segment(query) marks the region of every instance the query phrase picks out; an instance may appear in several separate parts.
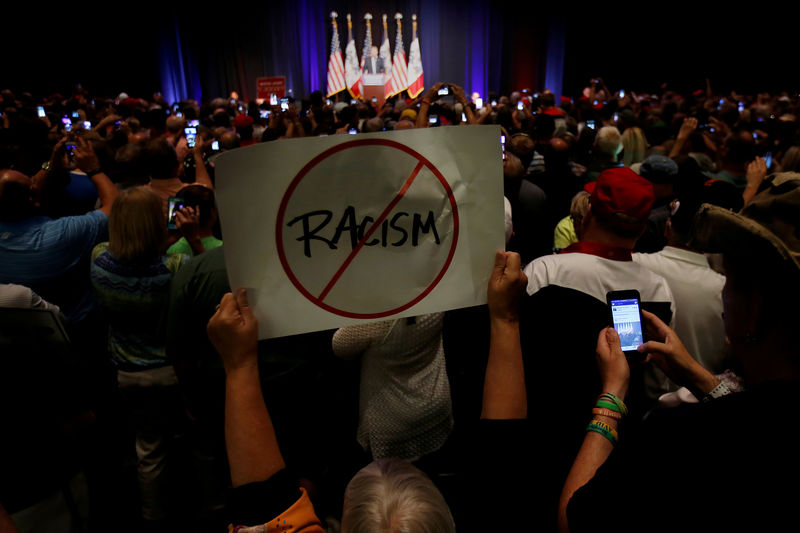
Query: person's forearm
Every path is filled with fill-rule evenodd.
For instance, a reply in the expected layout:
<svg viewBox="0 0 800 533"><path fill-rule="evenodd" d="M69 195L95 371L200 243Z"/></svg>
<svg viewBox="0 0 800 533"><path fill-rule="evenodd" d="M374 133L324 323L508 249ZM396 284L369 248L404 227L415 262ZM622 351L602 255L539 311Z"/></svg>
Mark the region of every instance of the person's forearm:
<svg viewBox="0 0 800 533"><path fill-rule="evenodd" d="M92 175L90 178L97 190L101 205L100 210L104 212L108 215L110 213L113 202L118 193L118 189L104 172L100 172Z"/></svg>
<svg viewBox="0 0 800 533"><path fill-rule="evenodd" d="M484 383L483 404L481 418L486 419L521 419L527 417L527 401L524 368L520 342L519 323L514 321L491 319L491 334L489 356Z"/></svg>
<svg viewBox="0 0 800 533"><path fill-rule="evenodd" d="M558 517L558 530L562 533L569 531L567 516L567 508L570 500L575 492L593 478L598 468L603 465L614 449L614 445L603 435L593 431L587 431L582 445L565 482L559 502ZM597 416L601 420L618 432L618 421L612 418Z"/></svg>
<svg viewBox="0 0 800 533"><path fill-rule="evenodd" d="M416 125L417 128L424 128L428 127L428 114L430 105L430 101L426 99L423 99L420 105L419 112L417 116Z"/></svg>
<svg viewBox="0 0 800 533"><path fill-rule="evenodd" d="M699 401L720 384L720 380L704 367L696 362L688 379L683 385L687 387Z"/></svg>
<svg viewBox="0 0 800 533"><path fill-rule="evenodd" d="M238 487L249 483L267 480L285 467L271 420L262 395L257 364L254 359L253 365L230 371L226 378L225 423L225 438L232 483L233 487Z"/></svg>
<svg viewBox="0 0 800 533"><path fill-rule="evenodd" d="M672 159L678 157L681 153L683 149L685 143L687 139L679 135L676 139L673 145L668 157Z"/></svg>
<svg viewBox="0 0 800 533"><path fill-rule="evenodd" d="M188 239L187 237L187 241L192 251L193 255L200 255L206 251L204 246L200 238L196 238Z"/></svg>
<svg viewBox="0 0 800 533"><path fill-rule="evenodd" d="M745 188L742 195L743 199L743 205L747 205L758 192L758 185L752 185L748 184Z"/></svg>
<svg viewBox="0 0 800 533"><path fill-rule="evenodd" d="M467 119L467 123L471 125L474 125L478 123L475 113L472 108L472 106L466 106L465 108L465 112Z"/></svg>
<svg viewBox="0 0 800 533"><path fill-rule="evenodd" d="M195 182L198 184L203 185L213 190L214 186L204 162L202 153L194 152L193 155L195 159Z"/></svg>

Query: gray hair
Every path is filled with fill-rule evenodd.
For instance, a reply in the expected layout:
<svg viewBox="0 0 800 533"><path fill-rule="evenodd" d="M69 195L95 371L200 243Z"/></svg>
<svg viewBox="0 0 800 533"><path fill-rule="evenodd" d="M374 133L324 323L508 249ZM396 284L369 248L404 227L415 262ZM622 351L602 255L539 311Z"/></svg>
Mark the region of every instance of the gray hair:
<svg viewBox="0 0 800 533"><path fill-rule="evenodd" d="M449 508L443 497L430 479L421 471L408 462L398 459L382 459L373 462L360 470L350 481L345 491L341 533L455 533L455 525Z"/></svg>
<svg viewBox="0 0 800 533"><path fill-rule="evenodd" d="M616 158L622 148L621 134L617 128L613 126L606 126L599 129L594 143L597 150L601 153L613 158Z"/></svg>

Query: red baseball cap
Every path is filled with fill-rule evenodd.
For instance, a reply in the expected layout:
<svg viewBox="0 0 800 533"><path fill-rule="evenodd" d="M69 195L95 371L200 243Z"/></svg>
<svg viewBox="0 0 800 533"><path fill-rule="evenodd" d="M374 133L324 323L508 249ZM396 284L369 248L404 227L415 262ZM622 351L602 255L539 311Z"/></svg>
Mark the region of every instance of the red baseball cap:
<svg viewBox="0 0 800 533"><path fill-rule="evenodd" d="M606 169L600 173L597 180L586 184L584 188L591 195L590 199L592 210L614 226L623 229L634 230L641 229L647 221L655 198L652 184L627 167Z"/></svg>
<svg viewBox="0 0 800 533"><path fill-rule="evenodd" d="M238 114L234 119L234 126L238 128L243 128L252 125L254 121L253 118L248 115L242 114Z"/></svg>

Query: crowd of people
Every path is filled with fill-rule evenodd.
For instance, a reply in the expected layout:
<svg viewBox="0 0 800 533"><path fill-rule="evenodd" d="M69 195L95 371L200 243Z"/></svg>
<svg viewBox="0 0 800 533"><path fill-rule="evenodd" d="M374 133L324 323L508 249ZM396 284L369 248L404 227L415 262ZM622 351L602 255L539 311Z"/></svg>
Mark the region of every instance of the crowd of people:
<svg viewBox="0 0 800 533"><path fill-rule="evenodd" d="M95 98L78 86L71 96L2 92L0 115L0 405L5 431L0 443L0 531L212 531L447 532L512 526L545 531L659 530L754 527L765 530L792 524L793 479L799 468L789 422L800 379L800 354L793 336L800 275L800 94L716 94L709 83L694 93L613 91L594 78L576 99L524 89L505 95L469 95L458 85L438 82L415 99L392 98L383 104L313 93L306 99L243 103L236 94L204 102L129 97ZM497 252L486 305L259 342L246 291L228 284L224 237L216 207L214 160L220 152L291 138L479 125L493 125L502 135L506 250ZM609 318L608 292L638 290L646 343L625 354Z"/></svg>

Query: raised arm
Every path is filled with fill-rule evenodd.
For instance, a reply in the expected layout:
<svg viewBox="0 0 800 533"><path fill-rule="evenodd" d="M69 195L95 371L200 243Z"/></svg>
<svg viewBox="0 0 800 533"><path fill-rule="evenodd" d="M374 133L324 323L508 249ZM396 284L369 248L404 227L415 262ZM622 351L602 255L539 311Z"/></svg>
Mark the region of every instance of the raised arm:
<svg viewBox="0 0 800 533"><path fill-rule="evenodd" d="M488 289L488 302L490 314L490 349L484 384L483 402L481 419L519 419L527 417L527 403L524 368L520 342L519 319L519 305L527 283L527 278L521 267L520 255L512 252L497 252L493 271L490 278Z"/></svg>
<svg viewBox="0 0 800 533"><path fill-rule="evenodd" d="M191 206L186 206L177 211L175 218L177 229L186 240L192 251L193 255L200 255L206 251L199 234L199 205L196 209Z"/></svg>
<svg viewBox="0 0 800 533"><path fill-rule="evenodd" d="M225 439L233 488L250 483L267 480L285 467L273 426L262 395L257 362L257 341L258 327L256 318L248 304L246 291L240 288L235 295L228 293L224 296L217 311L210 320L207 327L209 338L222 358L226 374L225 425Z"/></svg>
<svg viewBox="0 0 800 533"><path fill-rule="evenodd" d="M98 159L94 151L89 142L80 137L76 139L75 160L77 168L84 172L96 187L101 204L100 210L107 215L110 213L113 202L118 193L118 189L102 170Z"/></svg>
<svg viewBox="0 0 800 533"><path fill-rule="evenodd" d="M598 336L596 358L601 377L603 394L599 399L593 411L594 417L587 429L584 440L565 482L560 499L558 513L558 524L560 533L569 531L567 516L567 506L574 493L593 478L598 468L607 460L614 448L620 420L626 412L623 402L627 392L630 376L630 371L624 354L621 349L619 337L614 329L609 327L602 330Z"/></svg>
<svg viewBox="0 0 800 533"><path fill-rule="evenodd" d="M454 94L455 100L461 104L467 119L467 124L477 124L477 119L474 114L472 103L468 99L463 88L455 84L451 84Z"/></svg>
<svg viewBox="0 0 800 533"><path fill-rule="evenodd" d="M63 137L56 144L53 149L49 162L45 165L35 174L31 178L33 192L38 197L47 186L49 179L54 172L66 172L65 165L65 146L67 141L67 137Z"/></svg>
<svg viewBox="0 0 800 533"><path fill-rule="evenodd" d="M444 82L437 82L434 86L429 89L421 101L419 112L417 116L416 125L417 128L425 128L429 126L428 117L429 109L433 100L437 95L438 91L442 86Z"/></svg>
<svg viewBox="0 0 800 533"><path fill-rule="evenodd" d="M205 153L211 145L214 139L212 138L207 138L202 135L197 135L195 145L192 151L192 155L195 161L195 182L198 184L203 185L213 190L214 188L213 184L203 159Z"/></svg>
<svg viewBox="0 0 800 533"><path fill-rule="evenodd" d="M692 117L686 117L684 120L669 155L670 158L675 158L680 155L686 142L693 131L697 128L698 122L696 118Z"/></svg>
<svg viewBox="0 0 800 533"><path fill-rule="evenodd" d="M761 157L757 157L747 165L746 176L747 184L743 193L743 200L745 205L749 203L758 191L761 184L766 176L768 171L765 159Z"/></svg>

